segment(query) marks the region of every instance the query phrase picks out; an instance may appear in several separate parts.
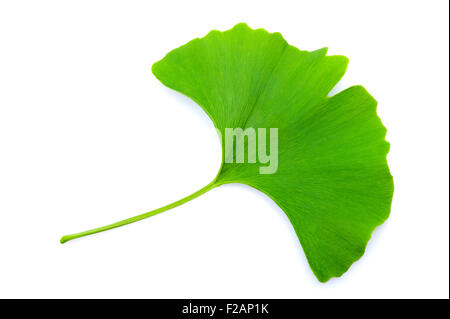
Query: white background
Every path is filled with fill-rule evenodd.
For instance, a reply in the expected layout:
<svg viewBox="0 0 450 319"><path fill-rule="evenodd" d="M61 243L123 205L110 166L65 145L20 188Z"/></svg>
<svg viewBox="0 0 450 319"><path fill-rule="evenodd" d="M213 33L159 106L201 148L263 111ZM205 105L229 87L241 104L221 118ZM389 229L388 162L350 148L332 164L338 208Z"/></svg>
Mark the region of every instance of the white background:
<svg viewBox="0 0 450 319"><path fill-rule="evenodd" d="M448 96L448 1L152 1L1 1L0 6L0 298L23 297L224 298L388 298L449 297ZM248 187L237 185L222 186L183 206L135 224L60 245L59 236L102 225L154 209L196 191L214 178L220 165L220 146L212 123L195 103L160 84L151 73L151 65L171 50L213 29L226 30L239 22L246 22L252 27L281 32L289 43L307 51L329 46L329 54L343 54L350 58L348 72L333 93L355 84L362 84L379 102L378 113L388 130L387 139L392 145L388 160L396 184L390 219L375 231L364 256L342 277L321 285L313 276L293 229L282 211L265 196Z"/></svg>

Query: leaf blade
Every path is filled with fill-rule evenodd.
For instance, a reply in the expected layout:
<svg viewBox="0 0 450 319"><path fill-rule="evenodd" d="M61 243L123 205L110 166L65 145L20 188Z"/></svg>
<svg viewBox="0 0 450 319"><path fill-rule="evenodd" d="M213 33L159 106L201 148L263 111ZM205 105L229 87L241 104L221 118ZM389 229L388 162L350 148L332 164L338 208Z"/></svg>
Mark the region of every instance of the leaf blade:
<svg viewBox="0 0 450 319"><path fill-rule="evenodd" d="M226 32L213 31L203 38L194 40L168 53L164 59L155 63L152 69L153 73L163 84L192 98L206 111L223 135L225 128L268 128L275 127L279 129L279 168L274 175L260 175L256 164L244 163L223 163L217 179L221 183L245 183L264 192L276 202L288 216L298 236L312 270L320 281L326 281L333 277L339 277L362 255L373 230L388 218L393 193L393 181L386 161L389 145L385 140L386 130L376 113L376 102L362 86L352 87L330 98L326 96L344 74L349 60L342 56L326 56L327 48L311 52L303 51L287 44L278 32L272 34L260 29L254 31L244 24L239 24ZM222 143L223 158L227 154Z"/></svg>

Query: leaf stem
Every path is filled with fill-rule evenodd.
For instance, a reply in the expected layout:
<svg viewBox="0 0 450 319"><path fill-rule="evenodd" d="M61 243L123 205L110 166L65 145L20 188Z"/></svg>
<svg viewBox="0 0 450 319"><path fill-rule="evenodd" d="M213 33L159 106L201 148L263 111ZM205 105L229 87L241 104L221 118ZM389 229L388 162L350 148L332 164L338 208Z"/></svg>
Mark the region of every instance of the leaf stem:
<svg viewBox="0 0 450 319"><path fill-rule="evenodd" d="M96 228L82 232L77 233L63 236L60 240L62 244L73 239L74 239L90 235L108 230L119 227L142 220L179 206L207 192L215 187L221 185L214 180L214 181L209 184L196 192L190 195L172 203L149 212L145 213L111 224L101 227Z"/></svg>

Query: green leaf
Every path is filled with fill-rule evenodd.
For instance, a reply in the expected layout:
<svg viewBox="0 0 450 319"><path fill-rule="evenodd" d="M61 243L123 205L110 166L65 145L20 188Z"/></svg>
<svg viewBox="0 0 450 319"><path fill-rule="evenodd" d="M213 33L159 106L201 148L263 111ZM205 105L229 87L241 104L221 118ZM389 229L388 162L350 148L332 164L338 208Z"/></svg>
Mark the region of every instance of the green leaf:
<svg viewBox="0 0 450 319"><path fill-rule="evenodd" d="M299 50L287 43L279 33L269 33L262 29L253 30L245 24L239 24L226 32L212 31L203 38L194 40L168 53L164 58L153 65L152 72L162 83L196 101L210 117L222 138L222 166L215 180L199 191L179 201L156 210L114 224L61 238L61 242L124 225L170 209L196 197L217 186L228 183L242 183L252 186L272 198L288 216L300 241L312 270L321 283L340 276L362 255L373 230L388 218L393 192L393 181L386 161L389 145L385 140L386 131L376 113L376 102L362 86L354 86L332 97L327 95L345 73L348 62L345 56L326 56L327 48L311 52ZM269 152L269 146L265 149L258 143L253 151L249 138L244 150L246 162L238 162L237 150L226 147L227 129L255 129L260 139L274 145L272 128L276 128L278 135L277 163L250 162L253 152L260 158ZM236 133L236 139L243 138L246 131ZM261 137L259 129L265 129L266 135Z"/></svg>

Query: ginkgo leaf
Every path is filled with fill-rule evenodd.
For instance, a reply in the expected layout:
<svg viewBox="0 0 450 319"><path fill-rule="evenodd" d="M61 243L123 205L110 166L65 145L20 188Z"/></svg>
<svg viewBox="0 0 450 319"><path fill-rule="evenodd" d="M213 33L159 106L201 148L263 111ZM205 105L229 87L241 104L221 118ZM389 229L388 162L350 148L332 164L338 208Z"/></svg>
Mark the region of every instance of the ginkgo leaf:
<svg viewBox="0 0 450 319"><path fill-rule="evenodd" d="M194 194L162 208L107 226L63 237L61 242L117 227L146 218L180 205L220 185L228 183L242 183L254 187L267 195L286 213L299 239L312 270L321 283L340 276L362 255L373 230L388 218L393 194L393 181L386 161L389 145L385 140L386 130L376 113L376 101L362 86L355 86L328 98L329 93L345 73L349 59L343 56L326 56L327 48L311 52L300 50L288 44L279 33L269 33L262 29L253 30L245 24L239 24L226 32L212 31L201 39L197 38L167 54L164 58L153 65L152 72L165 85L189 97L199 104L212 120L221 137L222 149L222 166L214 181ZM228 148L225 141L230 129L237 133L231 138L247 140L244 150L244 161L238 159L238 149ZM273 142L277 142L276 163L268 163L267 155L272 151ZM252 149L249 131L258 135L258 141ZM258 162L250 158L265 159Z"/></svg>

